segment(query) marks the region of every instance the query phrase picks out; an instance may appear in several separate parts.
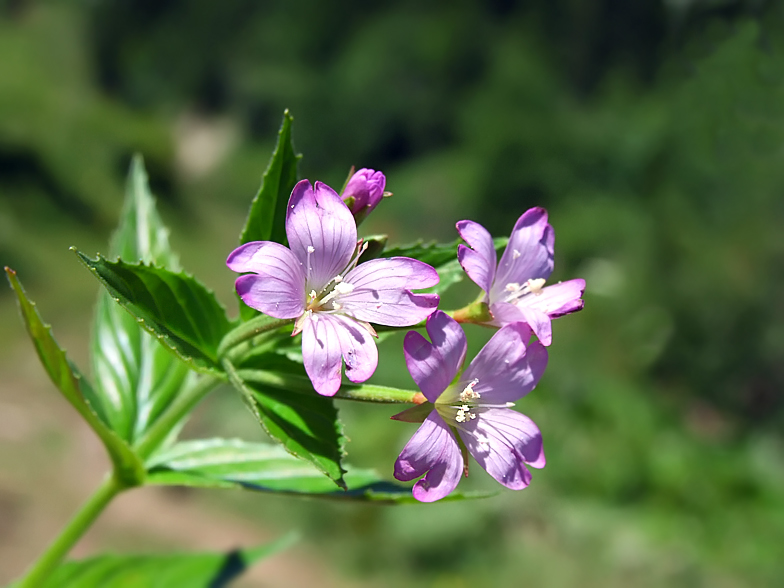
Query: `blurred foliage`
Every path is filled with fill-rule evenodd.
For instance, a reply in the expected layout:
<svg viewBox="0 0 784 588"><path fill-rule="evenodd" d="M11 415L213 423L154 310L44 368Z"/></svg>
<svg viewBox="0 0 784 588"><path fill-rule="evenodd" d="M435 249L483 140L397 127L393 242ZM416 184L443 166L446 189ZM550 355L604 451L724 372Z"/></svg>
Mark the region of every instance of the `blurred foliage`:
<svg viewBox="0 0 784 588"><path fill-rule="evenodd" d="M776 586L784 580L780 546L784 544L784 239L784 8L779 2L719 0L414 2L381 3L152 1L124 1L62 4L18 0L4 4L0 26L0 249L1 260L42 279L49 270L45 247L52 232L103 231L120 205L122 173L133 150L141 150L150 164L152 185L182 229L184 265L199 263L230 302L231 276L219 273L256 188L285 107L295 115L294 138L304 176L339 186L351 164L385 170L393 193L363 226L368 234L389 233L393 244L420 238L453 241L455 220L474 218L502 237L529 205L547 206L557 235L555 279L587 278L586 310L556 323L550 367L541 386L519 406L543 429L550 462L527 490L479 503L390 510L299 505L279 499L227 498L262 520L288 525L294 518L354 573L413 586L517 585L522 577L534 585L671 586ZM372 468L391 463L411 430L396 422L381 427L377 408L345 406L352 463ZM396 337L386 342L376 382L410 386ZM444 302L459 305L476 294L466 285ZM487 480L473 470L466 486L487 487ZM487 331L472 330L474 352Z"/></svg>

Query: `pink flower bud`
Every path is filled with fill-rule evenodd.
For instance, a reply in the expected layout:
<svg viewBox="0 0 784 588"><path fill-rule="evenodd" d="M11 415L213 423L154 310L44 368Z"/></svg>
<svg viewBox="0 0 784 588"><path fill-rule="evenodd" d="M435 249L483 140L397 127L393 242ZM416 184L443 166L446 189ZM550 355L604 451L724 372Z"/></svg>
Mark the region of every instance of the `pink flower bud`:
<svg viewBox="0 0 784 588"><path fill-rule="evenodd" d="M343 200L349 207L357 222L366 217L377 205L383 199L386 180L382 172L364 168L356 172L348 182L344 191L341 196Z"/></svg>

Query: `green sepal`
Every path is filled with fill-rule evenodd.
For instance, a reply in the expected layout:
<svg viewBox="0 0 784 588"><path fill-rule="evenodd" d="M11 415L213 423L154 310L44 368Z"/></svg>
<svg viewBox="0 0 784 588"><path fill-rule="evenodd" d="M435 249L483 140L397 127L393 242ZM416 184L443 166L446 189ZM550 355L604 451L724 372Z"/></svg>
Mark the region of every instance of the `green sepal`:
<svg viewBox="0 0 784 588"><path fill-rule="evenodd" d="M124 485L128 487L139 485L144 479L145 471L142 463L127 443L112 429L100 398L58 345L51 332L51 327L43 322L33 302L29 300L14 271L7 267L5 269L9 282L17 297L22 317L42 364L52 381L65 398L79 413L102 441L112 461L117 479Z"/></svg>
<svg viewBox="0 0 784 588"><path fill-rule="evenodd" d="M457 322L464 323L474 323L478 324L487 323L493 320L487 303L482 301L476 301L450 314Z"/></svg>
<svg viewBox="0 0 784 588"><path fill-rule="evenodd" d="M362 238L367 245L365 250L360 257L358 263L362 263L374 259L381 257L388 240L388 236L384 234L380 235L374 235Z"/></svg>
<svg viewBox="0 0 784 588"><path fill-rule="evenodd" d="M355 167L356 166L352 165L349 170L348 174L343 184L339 193L342 196L346 189L349 182L355 173ZM351 208L351 206L348 207Z"/></svg>
<svg viewBox="0 0 784 588"><path fill-rule="evenodd" d="M93 260L82 253L73 249L86 267L100 280L114 300L134 316L140 325L155 336L168 348L195 370L210 373L219 373L218 346L231 326L224 309L212 292L190 275L142 263L132 264L119 260L112 262L100 256Z"/></svg>
<svg viewBox="0 0 784 588"><path fill-rule="evenodd" d="M435 408L434 404L426 401L425 403L414 406L407 409L390 417L391 419L404 422L417 423L422 423Z"/></svg>

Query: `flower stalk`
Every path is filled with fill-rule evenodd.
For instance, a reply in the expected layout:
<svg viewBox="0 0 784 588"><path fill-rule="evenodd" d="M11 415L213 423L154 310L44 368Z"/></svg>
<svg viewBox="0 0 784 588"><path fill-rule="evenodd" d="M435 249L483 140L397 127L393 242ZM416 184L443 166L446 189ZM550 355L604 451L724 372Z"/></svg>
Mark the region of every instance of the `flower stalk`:
<svg viewBox="0 0 784 588"><path fill-rule="evenodd" d="M382 386L343 384L334 397L341 399L368 402L393 404L406 403L421 404L427 400L421 392L410 390L404 390ZM238 369L235 373L242 381L261 384L297 393L307 393L312 394L313 390L312 382L306 377L290 374L260 370Z"/></svg>
<svg viewBox="0 0 784 588"><path fill-rule="evenodd" d="M188 386L184 388L168 408L141 438L134 448L138 456L143 460L147 459L161 444L171 432L195 407L208 393L223 381L218 376L200 375Z"/></svg>
<svg viewBox="0 0 784 588"><path fill-rule="evenodd" d="M219 345L217 352L219 359L223 358L230 350L244 342L252 339L258 335L272 331L293 322L293 320L287 319L279 319L265 315L260 315L240 325L225 335Z"/></svg>
<svg viewBox="0 0 784 588"><path fill-rule="evenodd" d="M29 569L24 577L16 584L16 588L38 588L45 585L47 580L78 541L90 527L101 513L114 497L127 488L114 474L110 474L65 527L60 534L50 545L42 555Z"/></svg>

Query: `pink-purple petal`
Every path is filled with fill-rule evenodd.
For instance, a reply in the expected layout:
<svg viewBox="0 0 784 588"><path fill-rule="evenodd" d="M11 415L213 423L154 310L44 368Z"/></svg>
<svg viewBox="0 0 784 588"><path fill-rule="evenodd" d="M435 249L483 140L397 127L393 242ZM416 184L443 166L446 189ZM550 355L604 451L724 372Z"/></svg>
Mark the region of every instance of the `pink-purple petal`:
<svg viewBox="0 0 784 588"><path fill-rule="evenodd" d="M508 243L497 268L496 275L490 294L490 303L502 300L507 293L505 289L508 283L521 284L530 279L545 279L549 277L554 267L554 232L547 221L547 212L542 208L532 208L527 211L518 219L512 232Z"/></svg>
<svg viewBox="0 0 784 588"><path fill-rule="evenodd" d="M371 169L364 168L357 171L348 182L342 196L343 199L353 198L354 202L351 211L354 214L362 212L369 214L383 198L386 180L384 174L379 171L375 171Z"/></svg>
<svg viewBox="0 0 784 588"><path fill-rule="evenodd" d="M252 274L248 274L239 277L235 282L236 291L246 305L274 318L283 319L290 319L300 317L305 310L304 299L304 293L302 289L298 289L292 284L282 279Z"/></svg>
<svg viewBox="0 0 784 588"><path fill-rule="evenodd" d="M508 303L498 303L491 305L490 310L494 318L493 325L500 326L517 322L523 322L529 325L537 337L544 345L549 346L552 341L552 333L551 320L549 316L537 310L520 305L516 305Z"/></svg>
<svg viewBox="0 0 784 588"><path fill-rule="evenodd" d="M294 188L287 207L286 230L290 248L301 264L307 279L307 288L319 291L346 268L355 253L357 240L356 224L351 213L336 192L322 182L316 182L313 188L307 180L301 180Z"/></svg>
<svg viewBox="0 0 784 588"><path fill-rule="evenodd" d="M234 271L256 273L239 277L235 282L236 290L244 302L249 306L271 316L282 319L295 318L304 313L305 293L305 279L298 262L290 250L277 243L271 242L252 242L243 245L232 252L227 261L228 267Z"/></svg>
<svg viewBox="0 0 784 588"><path fill-rule="evenodd" d="M458 248L458 260L470 279L476 283L481 289L488 293L490 292L496 270L497 257L492 237L482 225L469 220L457 222L457 229L461 238L467 243L468 247L461 244Z"/></svg>
<svg viewBox="0 0 784 588"><path fill-rule="evenodd" d="M410 481L426 473L425 477L414 484L413 497L422 502L432 502L445 497L456 488L463 471L463 460L459 446L453 433L434 410L422 424L406 445L395 463L394 474L395 478L401 481Z"/></svg>
<svg viewBox="0 0 784 588"><path fill-rule="evenodd" d="M344 283L349 284L354 288L348 293L341 294L338 300L343 312L360 320L388 326L410 326L422 321L431 314L437 307L439 299L436 294L415 294L409 290L432 287L439 282L438 274L432 267L417 260L401 257L372 260L359 265L344 277Z"/></svg>
<svg viewBox="0 0 784 588"><path fill-rule="evenodd" d="M376 344L369 332L354 320L336 314L327 318L335 324L335 329L340 340L341 353L345 364L345 373L349 380L356 383L364 382L373 375L378 363L378 352Z"/></svg>
<svg viewBox="0 0 784 588"><path fill-rule="evenodd" d="M544 287L539 294L529 294L521 298L516 304L520 307L524 307L536 310L553 318L559 317L583 309L584 303L581 297L585 288L585 279L574 279Z"/></svg>
<svg viewBox="0 0 784 588"><path fill-rule="evenodd" d="M540 342L529 343L531 336L531 330L525 323L512 323L498 330L470 364L461 377L461 381L466 383L477 380L472 390L480 394L481 403L500 404L515 402L527 394L537 385L547 365L547 352Z"/></svg>
<svg viewBox="0 0 784 588"><path fill-rule="evenodd" d="M404 351L407 367L412 377L428 400L433 403L450 384L464 363L467 347L466 337L460 325L442 311L435 311L427 321L427 331L432 343L428 342L420 333L411 330L404 339Z"/></svg>
<svg viewBox="0 0 784 588"><path fill-rule="evenodd" d="M508 409L488 409L480 415L486 429L498 432L498 437L513 445L526 464L537 469L545 468L546 462L541 433L534 421L527 416L514 410Z"/></svg>
<svg viewBox="0 0 784 588"><path fill-rule="evenodd" d="M396 289L406 289L410 290L428 288L436 285L439 281L438 273L429 265L417 260L405 257L391 257L393 258L371 260L359 265L344 276L344 281L350 283L357 289L383 290Z"/></svg>
<svg viewBox="0 0 784 588"><path fill-rule="evenodd" d="M340 338L334 322L328 316L315 314L304 321L302 336L302 350L304 367L316 391L320 394L326 396L333 396L340 388L342 363Z"/></svg>
<svg viewBox="0 0 784 588"><path fill-rule="evenodd" d="M545 463L541 434L531 419L511 409L495 408L479 411L476 419L461 429L460 434L468 450L480 465L497 481L510 489L517 490L527 487L531 480L531 475L525 464L539 468L544 467Z"/></svg>
<svg viewBox="0 0 784 588"><path fill-rule="evenodd" d="M341 386L341 370L344 360L346 364L346 375L351 381L362 382L368 379L375 371L378 361L377 347L370 334L360 325L349 318L334 314L314 314L304 321L302 336L302 350L305 369L316 391L323 396L333 396Z"/></svg>

